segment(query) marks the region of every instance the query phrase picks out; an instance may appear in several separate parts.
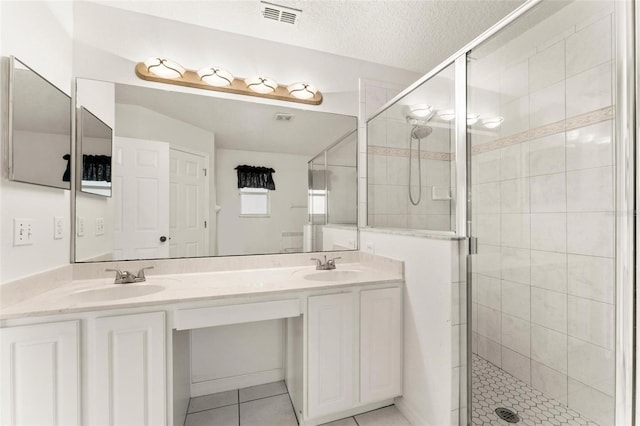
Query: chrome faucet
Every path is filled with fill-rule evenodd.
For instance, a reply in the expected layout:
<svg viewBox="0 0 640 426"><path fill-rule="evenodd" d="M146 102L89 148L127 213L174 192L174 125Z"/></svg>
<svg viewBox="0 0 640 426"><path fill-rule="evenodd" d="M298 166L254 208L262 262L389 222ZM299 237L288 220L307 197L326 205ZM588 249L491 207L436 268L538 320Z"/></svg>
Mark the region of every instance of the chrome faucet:
<svg viewBox="0 0 640 426"><path fill-rule="evenodd" d="M146 282L145 270L155 268L152 266L150 267L145 267L140 269L136 275L128 271L121 271L117 269L105 269L105 271L111 271L116 273L114 284L125 284L142 282Z"/></svg>
<svg viewBox="0 0 640 426"><path fill-rule="evenodd" d="M317 262L316 266L316 270L331 270L336 269L336 265L335 262L337 259L341 259L341 257L337 257L327 260L327 256L325 254L324 259L324 264L321 259L315 258L313 258L309 259Z"/></svg>

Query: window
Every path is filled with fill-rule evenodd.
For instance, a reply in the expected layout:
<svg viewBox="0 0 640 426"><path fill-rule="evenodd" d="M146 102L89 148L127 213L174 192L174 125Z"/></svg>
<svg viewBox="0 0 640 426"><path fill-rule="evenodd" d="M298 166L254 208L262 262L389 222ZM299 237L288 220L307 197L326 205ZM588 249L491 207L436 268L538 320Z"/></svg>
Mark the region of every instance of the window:
<svg viewBox="0 0 640 426"><path fill-rule="evenodd" d="M240 216L251 217L268 217L270 212L269 195L269 190L257 188L242 188L239 190L240 200Z"/></svg>
<svg viewBox="0 0 640 426"><path fill-rule="evenodd" d="M309 190L309 213L313 215L326 214L326 190Z"/></svg>

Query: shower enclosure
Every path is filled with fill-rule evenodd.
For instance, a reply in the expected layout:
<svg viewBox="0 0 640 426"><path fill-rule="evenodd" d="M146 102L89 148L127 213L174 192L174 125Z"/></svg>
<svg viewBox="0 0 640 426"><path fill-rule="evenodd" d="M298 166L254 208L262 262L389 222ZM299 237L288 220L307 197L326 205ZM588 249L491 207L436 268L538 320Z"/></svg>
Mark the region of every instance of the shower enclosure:
<svg viewBox="0 0 640 426"><path fill-rule="evenodd" d="M357 131L354 130L343 136L308 162L309 177L308 207L309 221L305 229L304 251L348 250L357 248L357 167L356 163Z"/></svg>
<svg viewBox="0 0 640 426"><path fill-rule="evenodd" d="M460 301L460 318L452 318L454 346L454 400L452 418L461 425L556 424L628 425L632 424L633 226L633 92L632 7L630 2L589 1L529 2L393 100L368 122L368 227L403 228L464 239L466 290L452 298Z"/></svg>

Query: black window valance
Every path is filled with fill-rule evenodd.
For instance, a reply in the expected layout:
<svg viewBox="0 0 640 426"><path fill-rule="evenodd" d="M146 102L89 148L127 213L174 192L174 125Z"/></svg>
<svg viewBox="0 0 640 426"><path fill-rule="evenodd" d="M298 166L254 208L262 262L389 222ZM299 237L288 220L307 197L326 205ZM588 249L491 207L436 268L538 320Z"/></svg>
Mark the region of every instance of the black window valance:
<svg viewBox="0 0 640 426"><path fill-rule="evenodd" d="M271 190L275 190L275 184L272 175L275 171L274 169L266 167L259 167L244 165L239 165L234 169L237 170L237 177L238 181L237 186L239 188L259 188Z"/></svg>
<svg viewBox="0 0 640 426"><path fill-rule="evenodd" d="M111 156L101 155L83 155L83 171L82 180L101 181L111 182Z"/></svg>

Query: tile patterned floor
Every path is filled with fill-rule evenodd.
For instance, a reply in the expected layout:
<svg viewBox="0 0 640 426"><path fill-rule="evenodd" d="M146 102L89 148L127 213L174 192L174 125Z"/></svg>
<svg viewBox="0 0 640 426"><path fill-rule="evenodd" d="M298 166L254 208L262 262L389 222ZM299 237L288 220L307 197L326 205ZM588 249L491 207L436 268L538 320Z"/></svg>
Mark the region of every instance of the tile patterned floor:
<svg viewBox="0 0 640 426"><path fill-rule="evenodd" d="M191 398L184 426L294 426L298 425L285 383L281 381L247 388ZM394 405L322 425L324 426L410 426L409 422L402 415Z"/></svg>
<svg viewBox="0 0 640 426"><path fill-rule="evenodd" d="M598 424L583 417L563 404L545 395L478 356L474 355L473 360L474 373L473 378L473 426L514 425L499 418L494 410L499 407L504 407L516 412L520 419L517 425L538 426L564 425L571 426L583 425L598 426Z"/></svg>

